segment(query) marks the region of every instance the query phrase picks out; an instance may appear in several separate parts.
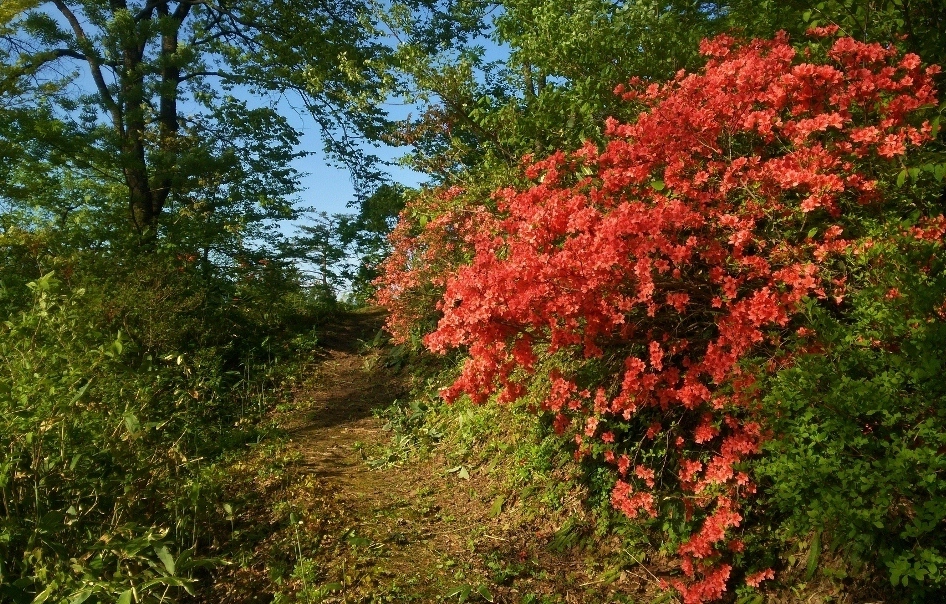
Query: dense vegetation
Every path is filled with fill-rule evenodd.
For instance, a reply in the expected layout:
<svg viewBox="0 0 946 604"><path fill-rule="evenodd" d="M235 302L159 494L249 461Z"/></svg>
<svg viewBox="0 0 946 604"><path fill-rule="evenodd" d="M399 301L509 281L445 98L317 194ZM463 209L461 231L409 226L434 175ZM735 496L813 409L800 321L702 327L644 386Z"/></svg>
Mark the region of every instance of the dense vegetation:
<svg viewBox="0 0 946 604"><path fill-rule="evenodd" d="M0 249L0 429L3 445L0 449L0 598L4 601L155 601L192 591L202 570L222 562L211 558L217 527L233 514L220 507L221 461L269 432L264 417L278 398L273 388L300 370L299 362L316 343L312 330L328 317L336 303L319 278L313 288L291 258L325 254L314 242L281 238L277 222L298 215L299 175L290 162L299 155L298 134L272 106L251 106L248 94L294 93L323 127L328 151L353 165L363 161L339 133L346 127L368 132L381 118L365 103L382 89L370 65L377 50L358 21L365 8L356 4L281 3L266 10L258 3L214 5L197 2L13 2L0 6ZM360 69L321 60L347 53ZM305 16L309 29L297 29L299 15Z"/></svg>
<svg viewBox="0 0 946 604"><path fill-rule="evenodd" d="M301 372L318 328L334 320L337 292L385 304L400 356L429 376L431 351L445 354L438 367L445 398L508 403L511 413L533 417L558 450L535 452L564 464L562 450L574 457L592 501L605 500L678 559L668 586L688 604L740 595L746 602L779 585L789 557L804 548L813 574L820 551L830 549L853 581L882 584L892 601L930 601L946 592L943 365L946 360L946 159L940 133L946 14L938 0L741 2L368 1L3 0L0 20L0 601L145 602L184 600L209 577L234 516L220 498L227 458L266 436L278 385ZM358 212L351 216L320 214L294 238L282 235L279 224L300 216L299 134L276 108L288 97L320 126L328 158L352 170ZM414 191L386 180L369 142L403 145L407 165L428 175L430 184ZM417 114L397 119L380 110L386 98L408 102Z"/></svg>

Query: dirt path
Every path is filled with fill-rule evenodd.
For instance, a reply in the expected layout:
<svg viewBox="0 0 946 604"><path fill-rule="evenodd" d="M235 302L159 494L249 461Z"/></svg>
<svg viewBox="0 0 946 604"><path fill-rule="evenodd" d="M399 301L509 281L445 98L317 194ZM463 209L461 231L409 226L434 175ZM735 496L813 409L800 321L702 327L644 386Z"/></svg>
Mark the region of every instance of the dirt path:
<svg viewBox="0 0 946 604"><path fill-rule="evenodd" d="M366 442L376 442L380 436L382 422L374 416L374 412L389 405L404 392L404 386L393 373L382 366L377 354L371 355L365 350L381 328L381 314L366 314L343 316L329 333L319 339L325 354L316 373L296 395L297 403L302 411L288 422L289 435L303 456L305 471L313 477L326 482L326 486L339 493L357 496L360 490L383 486L378 476L366 466L360 452Z"/></svg>
<svg viewBox="0 0 946 604"><path fill-rule="evenodd" d="M316 594L322 602L434 602L450 591L450 585L465 579L454 570L458 546L456 517L443 513L442 498L451 499L441 476L428 474L423 467L370 467L367 455L383 448L391 437L375 413L406 393L403 378L386 365L382 351L367 344L375 340L383 318L375 312L348 316L321 339L326 355L313 379L298 394L303 412L292 420L289 432L292 444L301 454L301 465L312 487L307 513L316 516L306 532L317 536L318 548L312 553L319 569L317 581L323 588Z"/></svg>
<svg viewBox="0 0 946 604"><path fill-rule="evenodd" d="M257 493L246 498L245 526L258 532L260 540L247 555L247 562L219 582L218 601L240 603L267 601L315 603L424 602L505 602L521 604L649 602L653 599L615 598L614 593L653 594L656 583L642 568L609 568L594 560L594 553L583 547L570 510L580 515L579 494L565 492L551 515L524 493L507 493L495 466L482 458L460 468L441 453L400 464L378 463L379 454L391 445L391 436L375 413L406 394L406 378L388 366L385 350L376 345L383 316L375 311L344 316L320 337L322 356L310 378L294 392L293 411L278 419L290 438L280 449L258 454L268 471L247 471L242 488Z"/></svg>
<svg viewBox="0 0 946 604"><path fill-rule="evenodd" d="M319 348L303 382L274 395L282 401L271 420L279 429L268 432L220 470L224 476L216 527L202 541L217 563L210 566L192 601L202 604L369 604L490 602L508 604L652 604L680 602L675 595L661 588L661 580L679 575L675 563L635 525L601 526L582 502L587 500L574 478L576 467L558 443L546 449L533 418L494 408L440 410L423 428L440 431L444 440L419 454L403 455L412 442L410 432L393 433L385 428L392 417L403 423L409 412L380 414L397 399L408 399L408 376L396 371L397 357L379 333L384 318L380 312L361 312L339 317L319 337Z"/></svg>
<svg viewBox="0 0 946 604"><path fill-rule="evenodd" d="M489 463L476 462L460 470L441 455L394 466L370 467L368 458L390 445L391 436L373 412L406 395L405 378L386 366L383 350L365 345L376 340L383 318L378 312L351 316L322 338L327 355L313 381L299 395L308 398L304 413L290 432L310 477L316 482L310 509L321 516L314 524L320 547L313 554L320 568L319 581L328 588L317 594L325 602L394 602L485 601L519 603L557 602L568 603L635 601L613 596L617 592L652 595L657 584L644 568L606 568L586 559L593 553L571 545L582 542L577 532L570 534L569 508L579 515L579 494L566 492L557 513L543 517L541 504L504 491Z"/></svg>

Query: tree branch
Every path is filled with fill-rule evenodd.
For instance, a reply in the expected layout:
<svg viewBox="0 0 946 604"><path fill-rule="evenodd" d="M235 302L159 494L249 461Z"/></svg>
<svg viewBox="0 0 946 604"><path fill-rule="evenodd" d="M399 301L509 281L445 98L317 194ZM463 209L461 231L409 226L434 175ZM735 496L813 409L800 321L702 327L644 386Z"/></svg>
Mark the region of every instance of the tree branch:
<svg viewBox="0 0 946 604"><path fill-rule="evenodd" d="M172 16L180 22L183 22L186 17L193 6L205 4L202 0L197 0L193 1L180 1Z"/></svg>
<svg viewBox="0 0 946 604"><path fill-rule="evenodd" d="M237 82L240 78L230 73L217 70L218 71L202 71L185 74L178 77L177 82L183 82L198 77L218 77L224 80Z"/></svg>
<svg viewBox="0 0 946 604"><path fill-rule="evenodd" d="M134 18L136 22L151 19L154 10L160 5L167 4L167 0L149 0L143 8L136 14Z"/></svg>
<svg viewBox="0 0 946 604"><path fill-rule="evenodd" d="M112 116L113 123L117 131L123 134L124 130L121 109L112 96L104 79L101 68L102 64L93 52L86 50L84 57L90 68L91 74L103 104ZM85 46L92 48L89 40L76 16L62 0L53 0L54 4L67 20L72 28L80 47Z"/></svg>

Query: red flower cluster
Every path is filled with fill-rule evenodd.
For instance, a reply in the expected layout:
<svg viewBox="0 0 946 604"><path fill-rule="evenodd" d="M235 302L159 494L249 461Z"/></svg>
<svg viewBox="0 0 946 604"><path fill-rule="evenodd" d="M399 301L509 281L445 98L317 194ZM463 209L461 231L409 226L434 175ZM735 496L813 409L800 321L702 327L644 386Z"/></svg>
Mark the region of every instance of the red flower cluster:
<svg viewBox="0 0 946 604"><path fill-rule="evenodd" d="M426 191L407 203L390 238L392 251L382 264L380 277L374 282L378 289L374 301L390 310L387 326L397 344L411 340L412 330L427 323L432 316L431 310L437 306L449 275L466 259L470 248L468 241L474 232L493 221L493 217L481 207L467 207L462 190L456 186Z"/></svg>
<svg viewBox="0 0 946 604"><path fill-rule="evenodd" d="M785 36L741 45L725 35L702 44L710 62L700 74L679 74L672 83L617 91L650 107L634 124L608 120L604 151L589 143L573 154L558 153L529 165L525 174L539 183L525 190L506 189L496 193L497 215L479 214L463 228L450 211L428 225L421 238L462 237L473 256L448 274L435 276L444 287L439 325L424 341L435 352L464 347L470 356L460 376L443 394L449 400L465 394L480 402L498 391L501 400L515 400L541 382L549 384L541 407L556 415L556 430L575 430L579 456L591 451L591 440L621 474L612 494L613 505L630 517L659 514L653 492L655 473L669 467L695 532L678 548L685 580L673 583L689 604L717 599L727 590L732 555L743 547L733 534L742 521L739 501L755 488L740 464L759 450L764 434L752 417L753 389L745 361L765 347L775 347L798 328L790 326L804 299L841 300L845 283L826 268L825 260L854 250L859 236L844 217L884 201L875 168L929 139L929 125L910 122L917 109L937 102L931 79L937 68L922 69L916 55L900 56L894 48L842 38L834 41L820 62L804 62ZM381 298L393 304L394 329L403 329L398 296L431 260L415 238L411 252L397 252ZM543 359L563 353L597 361L606 374L595 384L557 372L544 382L534 379ZM620 453L628 442L659 441L666 434L670 459L650 468ZM916 228L917 237L943 236L942 217ZM767 568L749 576L752 586L773 575Z"/></svg>

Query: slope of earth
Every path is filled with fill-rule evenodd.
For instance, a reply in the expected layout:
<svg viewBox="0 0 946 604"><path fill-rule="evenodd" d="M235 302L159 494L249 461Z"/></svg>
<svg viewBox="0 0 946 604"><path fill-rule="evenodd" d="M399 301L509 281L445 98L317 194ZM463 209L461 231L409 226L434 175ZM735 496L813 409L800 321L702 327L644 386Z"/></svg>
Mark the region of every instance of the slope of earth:
<svg viewBox="0 0 946 604"><path fill-rule="evenodd" d="M598 549L602 544L580 503L581 494L558 488L553 476L526 482L517 492L509 493L502 464L511 462L500 437L496 451L463 452L459 466L456 455L437 449L427 455L387 455L393 437L379 411L408 396L408 378L396 371L390 349L380 344L383 315L376 310L343 315L319 337L320 350L307 379L297 386L274 419L284 436L269 443L263 442L229 468L228 486L220 496L230 535L221 535L220 554L231 562L215 574L212 588L199 598L209 602L434 602L585 603L666 601L655 574L663 561L648 562L625 555L623 564L609 564ZM620 549L620 543L609 543L608 550Z"/></svg>

